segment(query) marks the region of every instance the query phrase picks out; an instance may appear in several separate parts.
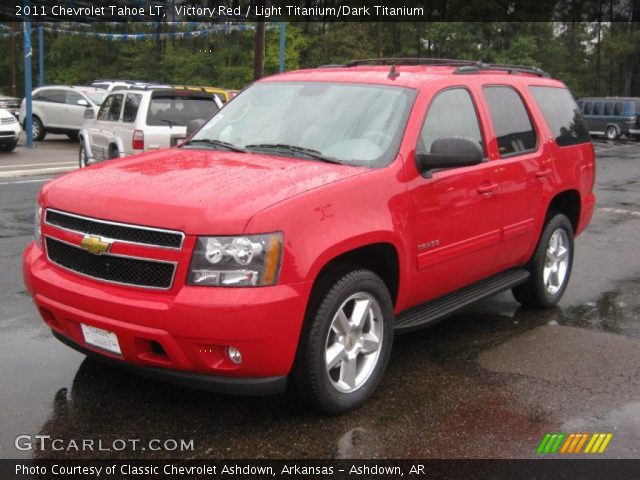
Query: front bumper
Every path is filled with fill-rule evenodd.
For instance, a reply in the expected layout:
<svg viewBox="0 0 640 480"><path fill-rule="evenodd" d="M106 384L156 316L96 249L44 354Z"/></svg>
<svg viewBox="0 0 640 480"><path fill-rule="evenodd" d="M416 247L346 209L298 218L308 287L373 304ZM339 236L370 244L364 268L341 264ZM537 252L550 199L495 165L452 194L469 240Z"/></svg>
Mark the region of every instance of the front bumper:
<svg viewBox="0 0 640 480"><path fill-rule="evenodd" d="M0 125L0 144L9 144L13 143L18 142L20 135L21 130L19 124L15 123L16 124Z"/></svg>
<svg viewBox="0 0 640 480"><path fill-rule="evenodd" d="M42 317L58 338L72 347L121 366L128 366L148 376L214 391L244 394L275 393L284 389L295 355L311 284L305 284L252 288L232 288L183 286L175 293L149 291L144 289L106 284L65 271L51 264L40 249L33 243L26 248L23 258L24 280ZM81 323L116 333L122 356L86 344L81 328ZM241 350L243 362L239 365L232 363L226 353L228 345Z"/></svg>

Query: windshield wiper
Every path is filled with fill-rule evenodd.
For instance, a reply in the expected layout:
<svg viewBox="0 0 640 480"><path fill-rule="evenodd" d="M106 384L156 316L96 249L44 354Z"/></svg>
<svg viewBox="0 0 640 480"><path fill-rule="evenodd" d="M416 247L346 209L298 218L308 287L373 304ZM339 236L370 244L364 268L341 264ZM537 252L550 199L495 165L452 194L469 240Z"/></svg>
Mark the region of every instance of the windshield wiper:
<svg viewBox="0 0 640 480"><path fill-rule="evenodd" d="M328 163L337 164L342 164L339 160L325 156L324 157L320 151L303 147L285 144L252 144L244 146L246 149L255 150L271 150L284 151L295 154L300 154L310 158Z"/></svg>
<svg viewBox="0 0 640 480"><path fill-rule="evenodd" d="M173 125L173 122L171 120L163 119L161 117L160 121L164 122L169 124L170 129L172 129Z"/></svg>
<svg viewBox="0 0 640 480"><path fill-rule="evenodd" d="M212 145L212 146L225 148L231 151L247 153L247 150L239 146L237 146L228 142L212 139L193 139L188 142L182 146L201 143Z"/></svg>

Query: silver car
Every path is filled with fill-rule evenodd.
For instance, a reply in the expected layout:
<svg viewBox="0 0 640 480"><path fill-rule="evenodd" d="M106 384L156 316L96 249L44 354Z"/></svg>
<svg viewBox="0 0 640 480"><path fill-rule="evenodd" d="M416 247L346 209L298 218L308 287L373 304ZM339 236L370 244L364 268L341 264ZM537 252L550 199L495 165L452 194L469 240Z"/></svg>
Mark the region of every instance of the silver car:
<svg viewBox="0 0 640 480"><path fill-rule="evenodd" d="M115 90L106 97L96 116L88 109L85 114L85 122L79 136L80 141L79 162L81 168L97 162L151 150L174 146L187 137L187 126L194 123L202 124L222 108L222 103L218 97L207 92L182 89L153 87L139 90Z"/></svg>
<svg viewBox="0 0 640 480"><path fill-rule="evenodd" d="M93 87L71 86L44 86L34 90L32 94L32 132L34 140L39 141L44 139L47 133L53 133L66 134L71 140L77 140L79 131L82 127L86 110L91 110L96 114L108 92ZM26 130L26 103L23 99L20 107L19 120Z"/></svg>

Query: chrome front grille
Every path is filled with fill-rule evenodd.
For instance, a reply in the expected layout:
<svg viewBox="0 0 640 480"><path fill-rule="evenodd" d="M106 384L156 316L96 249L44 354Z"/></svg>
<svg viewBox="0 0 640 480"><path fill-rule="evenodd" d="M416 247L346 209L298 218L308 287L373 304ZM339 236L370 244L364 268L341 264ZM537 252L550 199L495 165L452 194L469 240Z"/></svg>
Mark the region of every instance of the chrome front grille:
<svg viewBox="0 0 640 480"><path fill-rule="evenodd" d="M47 209L44 223L78 233L102 236L115 240L164 248L181 249L184 237L182 232L132 225L94 219L51 209Z"/></svg>
<svg viewBox="0 0 640 480"><path fill-rule="evenodd" d="M100 254L91 253L81 246L56 237L55 230L45 231L45 248L48 259L55 265L78 274L107 282L148 288L163 289L171 288L177 267L177 261L160 260L122 254L115 254L108 251ZM67 231L107 239L115 243L135 244L164 249L181 250L185 236L182 232L166 230L94 219L47 208L44 218L45 224Z"/></svg>
<svg viewBox="0 0 640 480"><path fill-rule="evenodd" d="M45 236L47 254L50 261L64 268L83 275L113 283L162 289L167 289L171 287L175 270L175 264L169 262L149 260L130 257L110 255L95 255L73 245Z"/></svg>

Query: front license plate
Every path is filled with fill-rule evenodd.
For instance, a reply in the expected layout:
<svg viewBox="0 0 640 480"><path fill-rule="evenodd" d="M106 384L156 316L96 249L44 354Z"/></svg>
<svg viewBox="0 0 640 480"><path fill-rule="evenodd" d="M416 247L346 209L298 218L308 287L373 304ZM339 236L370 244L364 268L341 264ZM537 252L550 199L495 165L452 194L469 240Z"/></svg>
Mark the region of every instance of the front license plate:
<svg viewBox="0 0 640 480"><path fill-rule="evenodd" d="M118 339L115 333L106 330L83 324L81 326L84 338L87 344L100 348L119 355L122 353L119 344Z"/></svg>

